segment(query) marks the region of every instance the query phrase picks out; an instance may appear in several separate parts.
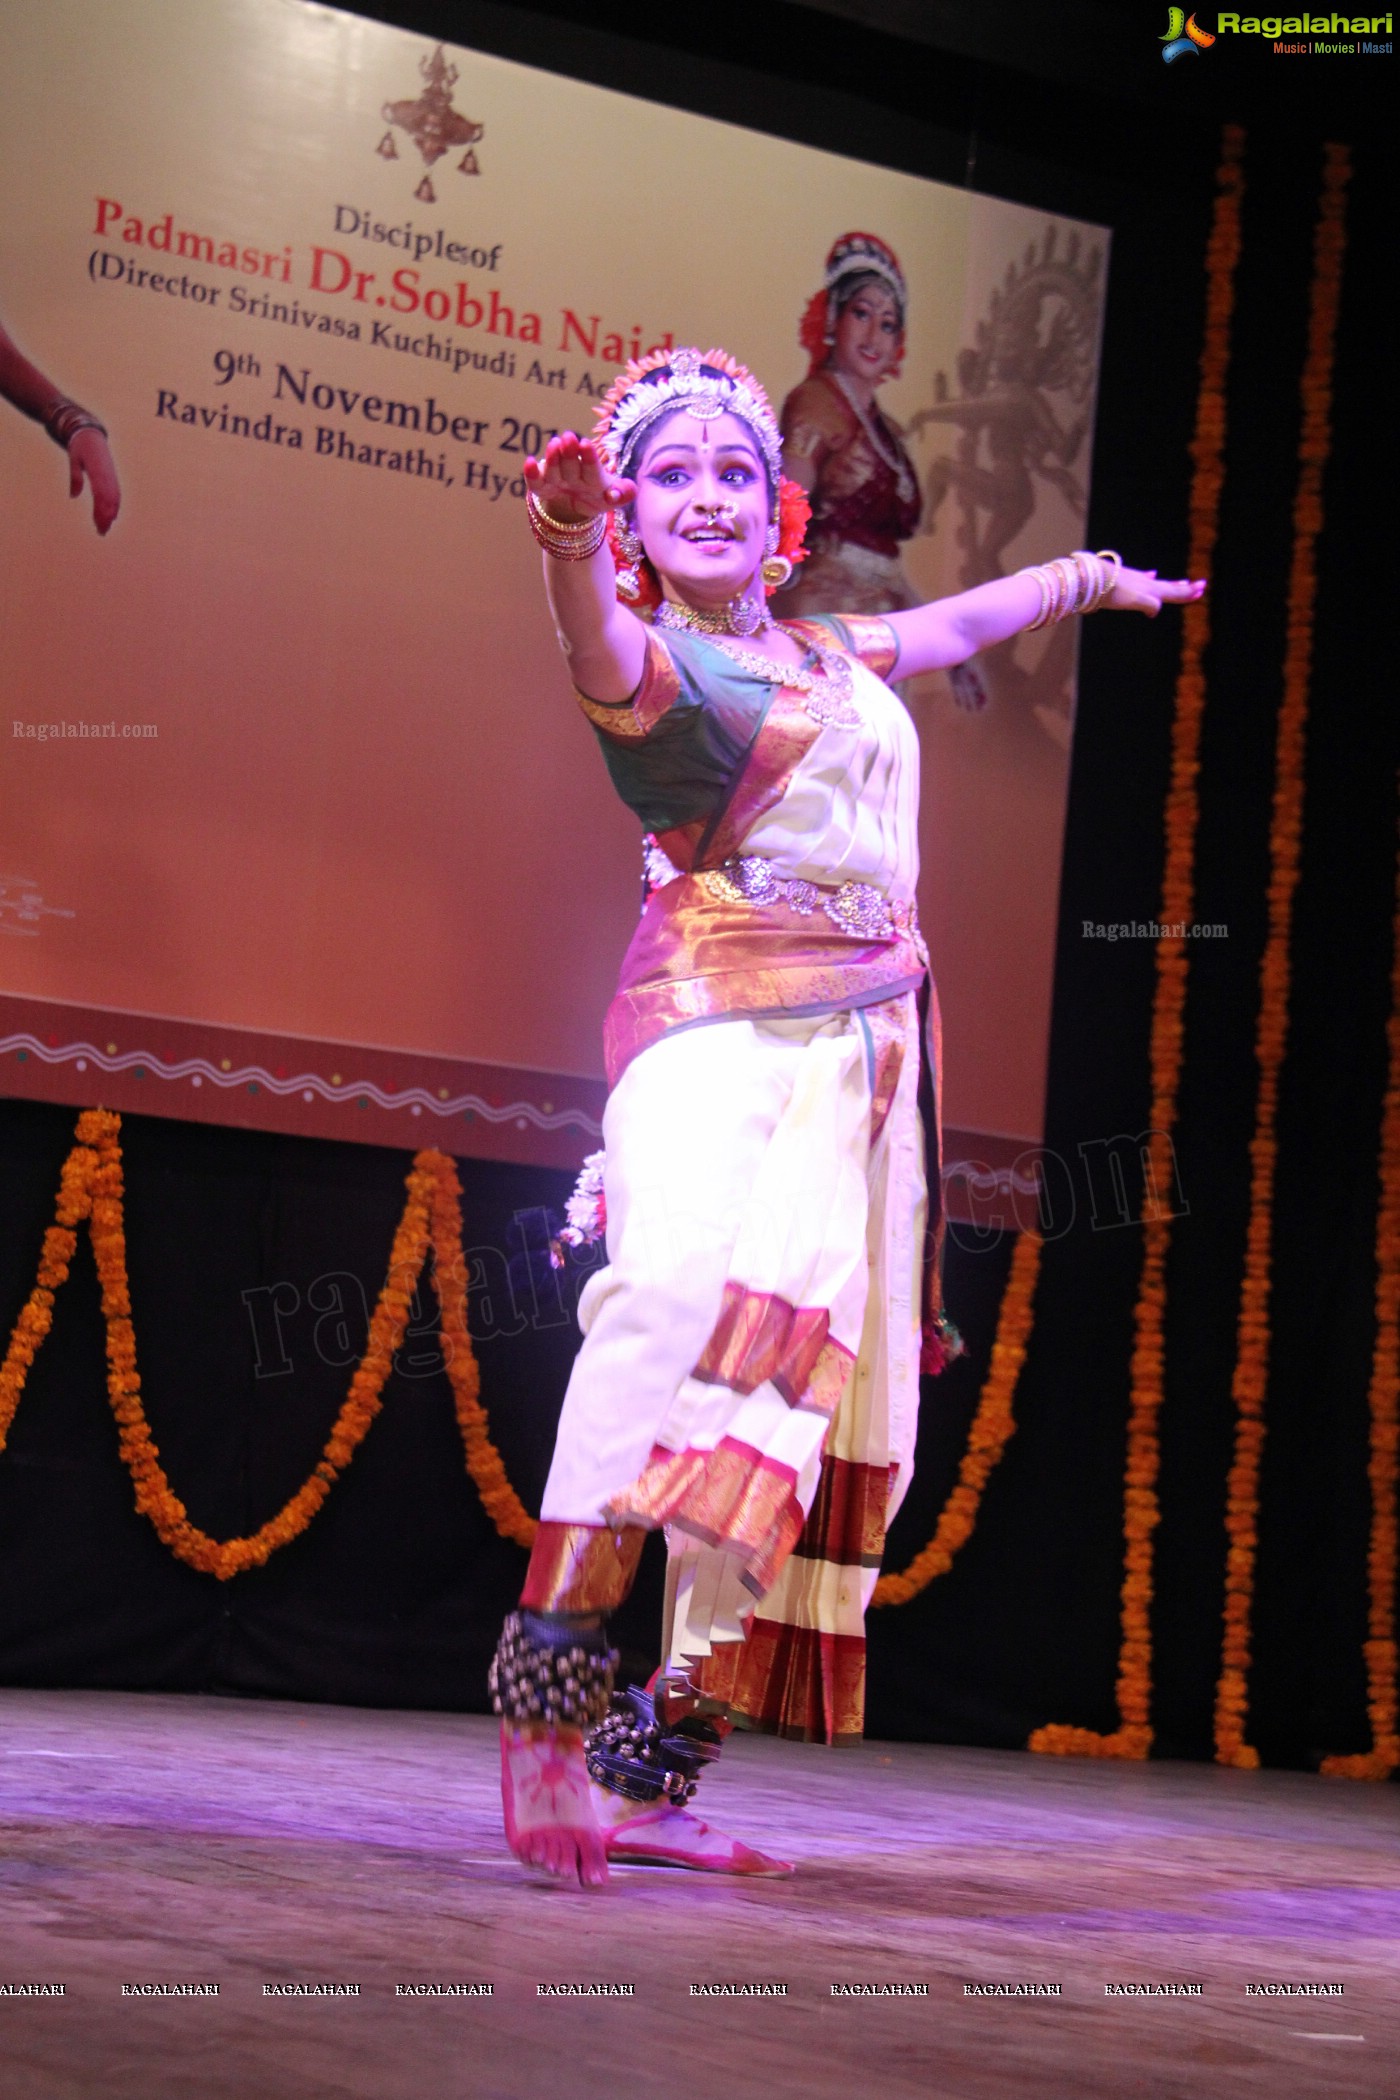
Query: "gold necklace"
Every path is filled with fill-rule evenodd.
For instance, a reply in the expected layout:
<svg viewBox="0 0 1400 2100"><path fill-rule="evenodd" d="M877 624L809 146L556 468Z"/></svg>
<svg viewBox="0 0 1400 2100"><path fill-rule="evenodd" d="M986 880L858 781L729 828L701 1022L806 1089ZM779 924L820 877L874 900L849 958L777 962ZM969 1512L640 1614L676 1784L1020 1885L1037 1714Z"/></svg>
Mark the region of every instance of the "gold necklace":
<svg viewBox="0 0 1400 2100"><path fill-rule="evenodd" d="M708 611L664 599L655 611L655 622L669 629L696 631L709 637L734 634L749 637L773 625L773 620L765 605L741 596L715 611Z"/></svg>
<svg viewBox="0 0 1400 2100"><path fill-rule="evenodd" d="M747 635L773 627L784 634L790 630L774 620L766 607L741 598L713 613L664 599L654 615L656 623L674 631L691 631L699 633L740 669L763 682L800 693L805 712L824 726L858 727L865 719L854 698L854 683L850 660L837 649L803 640L809 662L818 665L824 675L819 682L805 665L795 666L763 656L731 639L735 631ZM752 618L752 624L740 626L735 616L741 606Z"/></svg>
<svg viewBox="0 0 1400 2100"><path fill-rule="evenodd" d="M819 681L806 666L783 663L744 648L721 637L710 637L714 646L741 669L765 683L779 685L800 694L804 710L823 726L857 727L865 720L854 698L854 681L849 659L838 650L818 643L807 644L808 656L820 666L823 676ZM774 623L782 633L788 631L779 623Z"/></svg>

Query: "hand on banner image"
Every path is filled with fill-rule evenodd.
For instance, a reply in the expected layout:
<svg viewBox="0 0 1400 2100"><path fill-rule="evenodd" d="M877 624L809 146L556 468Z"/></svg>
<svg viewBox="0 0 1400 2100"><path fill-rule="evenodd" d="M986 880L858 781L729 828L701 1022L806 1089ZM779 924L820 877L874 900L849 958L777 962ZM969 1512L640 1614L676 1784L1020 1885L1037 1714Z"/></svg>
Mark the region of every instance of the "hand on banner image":
<svg viewBox="0 0 1400 2100"><path fill-rule="evenodd" d="M562 522L572 522L624 507L636 494L635 482L625 478L609 478L594 443L567 431L549 439L543 458L526 457L523 469L527 487L551 516Z"/></svg>
<svg viewBox="0 0 1400 2100"><path fill-rule="evenodd" d="M99 535L105 535L118 515L121 502L121 493L114 460L106 437L94 426L76 431L68 446L70 470L70 497L81 497L85 481L91 490L94 525Z"/></svg>
<svg viewBox="0 0 1400 2100"><path fill-rule="evenodd" d="M105 535L119 512L121 495L114 461L99 417L68 397L51 378L28 358L0 324L0 399L6 400L23 415L40 424L55 443L69 455L71 497L81 496L85 481L92 491L94 524L99 535Z"/></svg>

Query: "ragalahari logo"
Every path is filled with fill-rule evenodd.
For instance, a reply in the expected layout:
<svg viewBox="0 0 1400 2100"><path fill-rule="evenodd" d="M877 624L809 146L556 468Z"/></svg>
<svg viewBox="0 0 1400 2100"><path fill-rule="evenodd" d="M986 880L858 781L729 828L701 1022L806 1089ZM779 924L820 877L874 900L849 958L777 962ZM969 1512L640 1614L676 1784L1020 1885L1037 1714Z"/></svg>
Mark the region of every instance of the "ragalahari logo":
<svg viewBox="0 0 1400 2100"><path fill-rule="evenodd" d="M1168 28L1161 40L1164 44L1163 59L1169 63L1186 54L1198 54L1216 41L1215 36L1199 28L1194 13L1188 18L1180 6L1170 6L1168 10L1169 20Z"/></svg>
<svg viewBox="0 0 1400 2100"><path fill-rule="evenodd" d="M393 128L400 127L417 148L427 169L413 195L426 204L437 202L430 169L445 153L462 144L467 149L457 167L466 176L481 173L474 147L484 134L484 125L460 114L452 104L452 90L459 76L458 69L448 61L440 44L431 58L421 59L419 69L426 84L419 97L384 103L382 113L389 126L376 151L387 160L399 158Z"/></svg>

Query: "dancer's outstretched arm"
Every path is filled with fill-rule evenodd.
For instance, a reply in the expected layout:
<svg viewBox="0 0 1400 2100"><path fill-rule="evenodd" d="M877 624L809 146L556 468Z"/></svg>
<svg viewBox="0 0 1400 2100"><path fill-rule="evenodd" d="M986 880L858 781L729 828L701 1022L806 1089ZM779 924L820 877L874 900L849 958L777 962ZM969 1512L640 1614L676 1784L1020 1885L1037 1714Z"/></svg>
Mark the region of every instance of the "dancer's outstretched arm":
<svg viewBox="0 0 1400 2100"><path fill-rule="evenodd" d="M646 643L644 624L616 598L616 568L606 543L585 560L563 561L543 555L545 588L561 645L576 687L594 701L610 704L627 700L636 691L642 675ZM542 459L526 458L523 470L528 489L551 518L564 525L588 520L604 512L621 509L635 494L635 483L623 477L609 477L594 444L567 431L550 439Z"/></svg>
<svg viewBox="0 0 1400 2100"><path fill-rule="evenodd" d="M960 664L976 653L1021 632L1038 620L1045 602L1034 572L1022 571L958 594L886 616L901 645L897 673L900 678ZM1163 604L1198 600L1206 588L1204 581L1163 580L1155 573L1120 567L1114 573L1112 587L1101 601L1101 608L1140 612L1154 618Z"/></svg>

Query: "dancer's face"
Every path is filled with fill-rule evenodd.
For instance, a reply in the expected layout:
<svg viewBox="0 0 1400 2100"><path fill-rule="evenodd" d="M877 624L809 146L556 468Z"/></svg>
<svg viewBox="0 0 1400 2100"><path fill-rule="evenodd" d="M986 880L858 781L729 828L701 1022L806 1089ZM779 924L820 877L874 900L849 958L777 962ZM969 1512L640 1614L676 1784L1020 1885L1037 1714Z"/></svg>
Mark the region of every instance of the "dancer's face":
<svg viewBox="0 0 1400 2100"><path fill-rule="evenodd" d="M835 325L831 361L837 370L874 388L888 375L896 363L903 333L898 303L891 292L877 283L861 286L845 304Z"/></svg>
<svg viewBox="0 0 1400 2100"><path fill-rule="evenodd" d="M717 607L734 598L747 586L763 559L770 499L764 466L755 440L744 421L730 414L704 421L683 412L671 416L648 443L636 474L635 525L653 567L679 598L697 607Z"/></svg>

